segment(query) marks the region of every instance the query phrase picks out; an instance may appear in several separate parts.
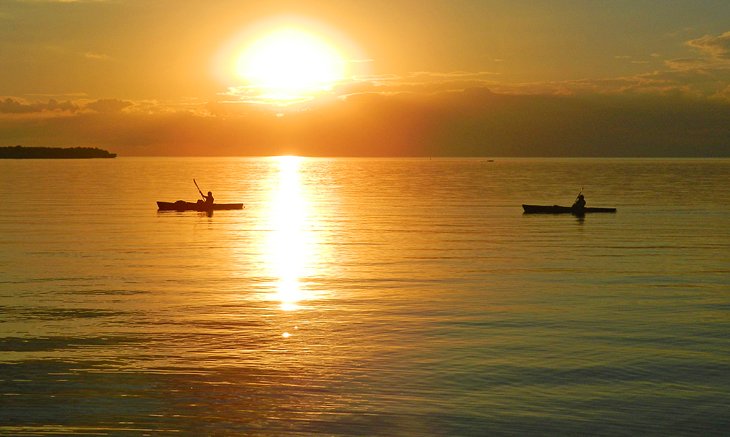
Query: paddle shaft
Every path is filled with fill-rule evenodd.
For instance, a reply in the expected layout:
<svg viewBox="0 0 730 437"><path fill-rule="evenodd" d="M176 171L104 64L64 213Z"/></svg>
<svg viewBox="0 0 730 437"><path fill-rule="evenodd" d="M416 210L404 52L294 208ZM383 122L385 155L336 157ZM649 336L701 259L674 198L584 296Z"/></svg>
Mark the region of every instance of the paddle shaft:
<svg viewBox="0 0 730 437"><path fill-rule="evenodd" d="M193 179L194 183L200 194L203 199L206 199L205 195L203 194L201 189L199 187L195 179Z"/></svg>

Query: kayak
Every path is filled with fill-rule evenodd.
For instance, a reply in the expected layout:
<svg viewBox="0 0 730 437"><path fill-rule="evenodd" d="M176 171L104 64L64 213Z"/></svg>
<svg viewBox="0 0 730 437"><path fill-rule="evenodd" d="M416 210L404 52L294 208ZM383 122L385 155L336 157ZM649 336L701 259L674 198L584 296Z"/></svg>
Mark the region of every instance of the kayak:
<svg viewBox="0 0 730 437"><path fill-rule="evenodd" d="M538 205L531 205L524 204L522 205L525 214L553 214L570 213L578 215L586 213L616 213L616 208L585 207L578 209L574 209L571 207L555 205L550 206Z"/></svg>
<svg viewBox="0 0 730 437"><path fill-rule="evenodd" d="M215 204L210 205L202 202L199 203L195 202L188 202L181 200L174 202L167 202L157 201L158 209L164 211L186 211L190 210L195 211L228 210L243 209L243 203Z"/></svg>

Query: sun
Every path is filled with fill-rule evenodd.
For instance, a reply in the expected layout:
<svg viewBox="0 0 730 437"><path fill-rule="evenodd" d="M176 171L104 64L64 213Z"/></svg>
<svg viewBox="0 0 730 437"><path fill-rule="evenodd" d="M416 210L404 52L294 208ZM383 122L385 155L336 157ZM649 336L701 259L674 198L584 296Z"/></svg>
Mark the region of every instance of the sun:
<svg viewBox="0 0 730 437"><path fill-rule="evenodd" d="M310 98L319 93L329 90L345 77L345 62L336 48L325 40L312 33L294 28L280 28L260 37L248 46L240 56L236 64L236 73L264 100L283 103Z"/></svg>

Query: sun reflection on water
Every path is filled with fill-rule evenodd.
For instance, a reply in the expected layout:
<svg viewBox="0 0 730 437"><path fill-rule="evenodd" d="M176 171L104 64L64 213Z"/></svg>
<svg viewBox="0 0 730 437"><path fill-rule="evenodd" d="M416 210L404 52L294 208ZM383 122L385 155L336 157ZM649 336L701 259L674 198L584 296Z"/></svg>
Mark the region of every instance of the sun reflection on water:
<svg viewBox="0 0 730 437"><path fill-rule="evenodd" d="M284 156L275 158L278 162L278 183L272 192L271 207L269 217L271 231L266 245L267 257L267 264L277 281L274 299L281 302L281 309L287 311L297 310L301 301L311 298L311 294L302 286L302 278L309 276L314 247L313 234L308 228L309 205L301 179L300 165L303 158L293 156Z"/></svg>

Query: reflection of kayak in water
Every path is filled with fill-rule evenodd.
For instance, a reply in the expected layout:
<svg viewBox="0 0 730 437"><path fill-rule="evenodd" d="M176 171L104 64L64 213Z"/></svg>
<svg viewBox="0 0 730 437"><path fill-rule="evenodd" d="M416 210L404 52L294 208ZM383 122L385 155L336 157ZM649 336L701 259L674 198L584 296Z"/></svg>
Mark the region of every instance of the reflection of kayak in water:
<svg viewBox="0 0 730 437"><path fill-rule="evenodd" d="M607 208L591 207L575 208L571 207L554 205L550 206L538 205L531 205L523 204L522 206L525 214L538 214L536 213L550 214L571 213L580 215L586 213L615 213L617 208Z"/></svg>
<svg viewBox="0 0 730 437"><path fill-rule="evenodd" d="M208 204L204 202L188 202L181 200L174 202L167 202L157 201L158 209L165 211L186 211L190 210L195 211L228 210L243 209L243 203L215 204Z"/></svg>

